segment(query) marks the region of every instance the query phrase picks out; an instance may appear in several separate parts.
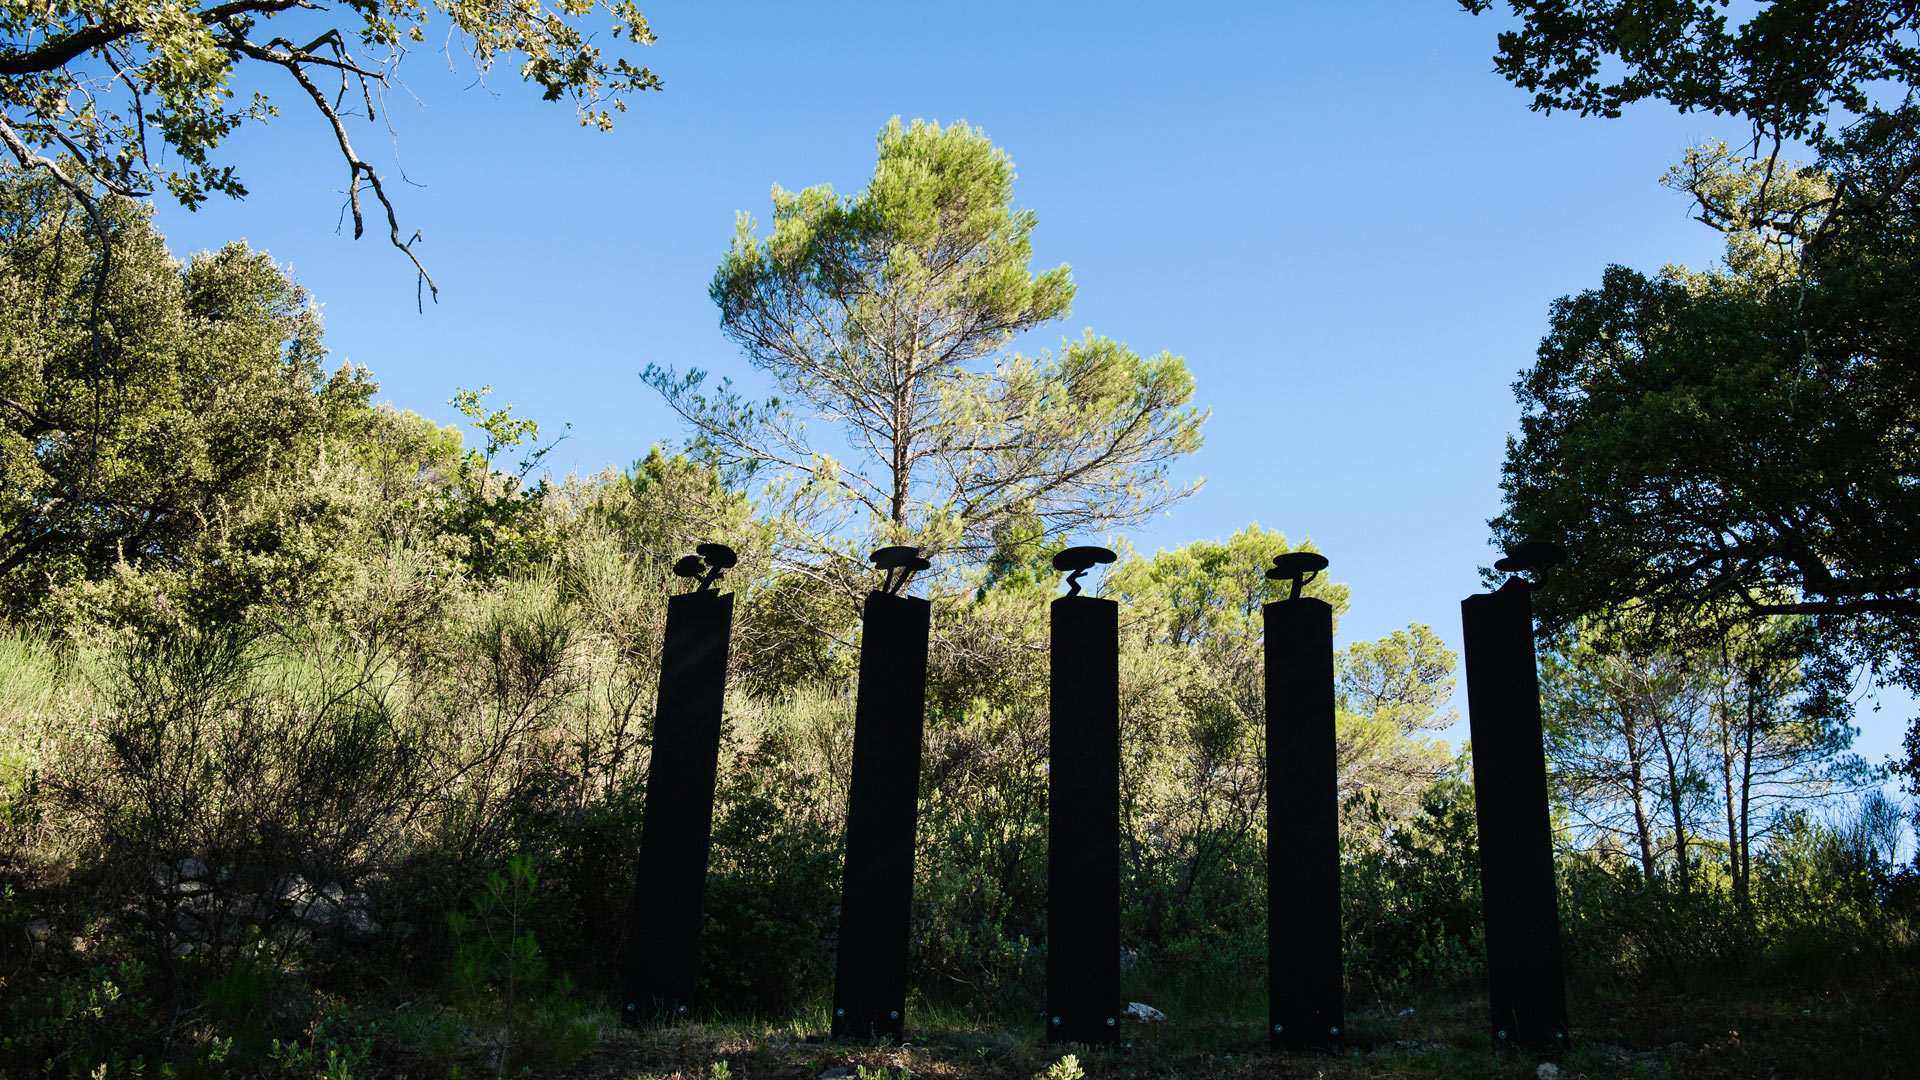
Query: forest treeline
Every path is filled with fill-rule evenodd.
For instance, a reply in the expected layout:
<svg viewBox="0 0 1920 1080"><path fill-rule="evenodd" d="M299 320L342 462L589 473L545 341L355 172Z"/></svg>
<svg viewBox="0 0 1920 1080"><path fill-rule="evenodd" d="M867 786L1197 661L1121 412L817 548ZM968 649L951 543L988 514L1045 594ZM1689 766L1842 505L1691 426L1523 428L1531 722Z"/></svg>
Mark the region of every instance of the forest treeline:
<svg viewBox="0 0 1920 1080"><path fill-rule="evenodd" d="M847 282L885 259L848 257L942 183L928 158L970 161L1005 209L1004 157L969 129L893 125L873 187L856 199L791 195L767 241L744 229L714 283L726 330L820 414L864 393L893 393L907 421L886 437L941 464L938 501L907 475L834 463L737 419L752 406L700 392L700 377L647 373L693 423L694 440L593 477L547 475L540 427L474 389L449 389L477 439L379 403L366 369L328 366L317 306L280 265L241 244L175 261L139 203L109 199L110 263L81 206L42 174L0 175L0 892L3 1067L90 1076L97 1064L310 1075L467 1061L563 1068L589 1050L614 984L640 833L662 625L673 562L702 541L728 542L743 556L721 585L738 594L703 941L702 1001L715 1015L807 1015L830 986L851 733L863 543L910 538L941 556L913 588L935 601L911 945L916 1005L1016 1022L1043 1007L1045 948L1047 605L1062 583L1049 558L1084 528L1127 521L1181 496L1164 469L1200 437L1179 358L1142 359L1091 332L1060 354L969 376L963 364L1067 310L1067 274L1026 275L1028 216L982 213L974 284L906 279L994 315L958 326L934 393L899 379L846 392L844 356L814 352L781 320L810 302L855 333L873 317L857 290L765 301L784 281ZM1669 984L1886 961L1909 942L1911 878L1897 865L1903 821L1849 750L1849 715L1811 622L1784 614L1709 647L1651 641L1618 621L1583 623L1554 637L1542 669L1558 814L1563 932L1581 985ZM1273 556L1308 544L1252 523L1231 537L1123 556L1098 586L1121 604L1123 938L1129 991L1188 1014L1258 1012L1266 976L1264 778L1260 608L1287 586L1264 578ZM1344 927L1350 1002L1366 1010L1475 986L1482 958L1470 758L1436 739L1452 721L1454 656L1431 629L1417 624L1337 656ZM831 273L797 274L791 262L825 251L844 260ZM1321 578L1307 591L1346 612L1348 588Z"/></svg>

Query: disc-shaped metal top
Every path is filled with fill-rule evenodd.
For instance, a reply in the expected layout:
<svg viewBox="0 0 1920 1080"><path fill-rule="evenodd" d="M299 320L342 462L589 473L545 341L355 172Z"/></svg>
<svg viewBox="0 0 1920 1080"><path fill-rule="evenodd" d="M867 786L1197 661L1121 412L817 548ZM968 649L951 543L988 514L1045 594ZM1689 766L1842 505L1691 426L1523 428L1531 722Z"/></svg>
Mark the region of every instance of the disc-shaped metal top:
<svg viewBox="0 0 1920 1080"><path fill-rule="evenodd" d="M874 551L870 556L870 561L875 567L885 570L904 569L916 571L930 568L930 561L920 556L918 547L909 546L889 546Z"/></svg>
<svg viewBox="0 0 1920 1080"><path fill-rule="evenodd" d="M1493 567L1499 572L1514 573L1529 571L1543 571L1566 560L1568 556L1567 549L1553 542L1536 540L1523 542L1509 549L1506 557L1496 562Z"/></svg>
<svg viewBox="0 0 1920 1080"><path fill-rule="evenodd" d="M715 543L698 544L695 550L698 556L705 560L707 566L721 570L730 569L737 565L738 557L735 551L727 545Z"/></svg>
<svg viewBox="0 0 1920 1080"><path fill-rule="evenodd" d="M1277 581L1293 580L1305 575L1325 570L1329 566L1328 558L1318 553L1306 551L1296 551L1277 556L1274 560L1274 567L1266 572L1267 579Z"/></svg>
<svg viewBox="0 0 1920 1080"><path fill-rule="evenodd" d="M1109 549L1097 546L1077 546L1065 549L1054 556L1052 562L1056 570L1071 572L1079 572L1087 570L1096 565L1110 564L1116 561L1117 555Z"/></svg>

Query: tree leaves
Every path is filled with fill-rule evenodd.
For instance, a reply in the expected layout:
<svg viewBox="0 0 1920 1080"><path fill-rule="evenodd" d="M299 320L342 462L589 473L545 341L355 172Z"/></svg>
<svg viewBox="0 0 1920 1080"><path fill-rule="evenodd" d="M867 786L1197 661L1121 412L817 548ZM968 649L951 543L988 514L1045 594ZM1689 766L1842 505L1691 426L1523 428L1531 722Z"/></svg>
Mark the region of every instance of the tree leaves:
<svg viewBox="0 0 1920 1080"><path fill-rule="evenodd" d="M613 20L612 39L647 46L655 38L632 0L560 0L555 11L534 0L506 5L469 0L347 0L360 24L330 27L303 46L263 30L294 9L326 10L305 0L91 0L49 4L34 0L0 0L0 141L16 163L51 174L98 217L93 200L100 191L137 197L163 190L191 209L214 193L240 197L247 191L232 167L215 160L222 140L241 125L265 122L279 111L263 92L238 100L230 84L243 61L282 70L327 123L348 169L348 201L357 238L364 230L362 191L370 191L385 212L390 242L413 261L426 287L433 285L401 230L381 174L354 150L345 120L357 113L370 124L378 118L408 41L420 42L433 15L444 16L464 41L480 75L504 58L520 57L519 76L540 87L546 100L572 100L582 126L612 127L612 112L625 111L625 95L661 88L659 77L619 56L609 58L580 23L597 7Z"/></svg>
<svg viewBox="0 0 1920 1080"><path fill-rule="evenodd" d="M724 331L779 388L776 400L749 403L725 381L706 392L703 375L651 367L642 375L692 427L694 444L740 480L754 479L794 524L794 558L854 561L860 543L904 543L983 560L1011 521L1034 519L1043 535L1067 535L1137 522L1195 489L1168 480L1170 461L1198 447L1204 414L1189 407L1193 385L1182 360L1165 353L1149 359L1092 332L1035 358L1003 351L1015 335L1067 316L1074 290L1068 266L1030 272L1033 212L1012 207L1013 163L976 128L894 120L881 132L874 175L865 191L843 198L824 185L795 192L774 188L772 230L763 237L745 214L710 288Z"/></svg>
<svg viewBox="0 0 1920 1080"><path fill-rule="evenodd" d="M1920 487L1911 464L1919 455L1909 301L1892 300L1886 278L1860 266L1862 259L1902 258L1883 238L1865 253L1856 237L1866 220L1854 215L1836 229L1807 204L1837 190L1833 177L1796 168L1744 163L1717 148L1703 148L1670 175L1729 236L1727 269L1700 273L1673 266L1654 278L1616 266L1606 271L1600 288L1556 301L1536 363L1515 387L1523 407L1520 437L1510 441L1502 479L1508 508L1491 524L1503 544L1533 537L1556 538L1573 551L1572 563L1550 575L1540 607L1552 626L1581 615L1645 606L1657 616L1646 625L1669 638L1714 639L1726 622L1793 613L1840 618L1858 660L1880 669L1915 659L1912 630L1920 621L1920 547L1907 523L1920 516ZM1819 261L1809 263L1809 247L1822 245Z"/></svg>
<svg viewBox="0 0 1920 1080"><path fill-rule="evenodd" d="M65 582L102 578L117 563L173 566L209 533L234 544L212 563L237 582L261 570L247 551L246 509L268 497L285 476L318 465L324 438L346 432L364 419L373 384L362 369L324 373L320 318L308 295L268 257L238 244L177 264L147 220L150 212L122 199L106 202L117 252L111 275L95 293L95 245L80 207L45 176L4 170L0 183L0 335L0 455L9 481L0 495L0 610L18 615ZM289 518L271 532L271 549L250 554L285 557L276 579L300 580L295 538L329 530L326 499L302 495L279 507Z"/></svg>
<svg viewBox="0 0 1920 1080"><path fill-rule="evenodd" d="M1875 109L1871 96L1886 83L1911 85L1920 75L1920 10L1906 0L1773 0L1751 6L1743 22L1729 22L1724 0L1588 0L1509 0L1506 6L1522 21L1519 29L1500 33L1494 69L1515 85L1535 93L1534 109L1571 109L1586 115L1619 116L1624 106L1650 97L1667 101L1684 111L1699 110L1747 116L1761 139L1826 138L1828 117L1836 109L1859 116ZM1460 0L1462 8L1477 14L1494 7L1492 0Z"/></svg>

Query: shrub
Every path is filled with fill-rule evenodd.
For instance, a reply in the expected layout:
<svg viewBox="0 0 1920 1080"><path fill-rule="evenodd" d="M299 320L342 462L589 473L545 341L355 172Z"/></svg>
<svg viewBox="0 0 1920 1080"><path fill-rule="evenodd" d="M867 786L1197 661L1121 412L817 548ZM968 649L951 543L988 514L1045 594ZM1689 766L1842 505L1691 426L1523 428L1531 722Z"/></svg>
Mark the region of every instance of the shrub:
<svg viewBox="0 0 1920 1080"><path fill-rule="evenodd" d="M1447 779L1422 794L1416 814L1406 822L1384 817L1377 802L1358 797L1347 804L1349 845L1342 866L1347 976L1354 997L1401 998L1421 990L1454 987L1477 977L1484 964L1484 934L1478 872L1477 829L1472 790L1465 782Z"/></svg>
<svg viewBox="0 0 1920 1080"><path fill-rule="evenodd" d="M825 934L835 928L831 907L838 902L841 862L838 824L823 793L825 777L806 767L801 733L775 719L757 734L739 735L717 789L712 851L703 910L701 1000L718 1010L782 1017L825 989L832 970Z"/></svg>
<svg viewBox="0 0 1920 1080"><path fill-rule="evenodd" d="M107 1076L140 1076L149 1062L157 1060L162 1044L162 1027L155 1002L150 996L146 966L136 960L110 967L96 966L84 974L58 978L45 987L45 996L10 995L5 1032L0 1034L0 1062L53 1077L92 1078L99 1066L107 1066Z"/></svg>
<svg viewBox="0 0 1920 1080"><path fill-rule="evenodd" d="M597 1041L597 1029L583 1020L572 979L565 974L553 975L536 939L539 877L531 857L522 853L509 858L502 869L490 874L472 900L470 912L448 912L446 918L454 943L450 980L452 1003L489 1027L498 1026L494 1064L501 1075L512 1065L534 1064L567 1067L582 1058Z"/></svg>

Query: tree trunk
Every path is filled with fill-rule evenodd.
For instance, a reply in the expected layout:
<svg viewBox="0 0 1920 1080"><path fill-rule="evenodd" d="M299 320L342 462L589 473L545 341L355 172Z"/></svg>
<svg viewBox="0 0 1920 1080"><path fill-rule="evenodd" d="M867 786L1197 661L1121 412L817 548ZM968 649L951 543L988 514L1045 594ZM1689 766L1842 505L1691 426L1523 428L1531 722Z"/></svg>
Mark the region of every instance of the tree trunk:
<svg viewBox="0 0 1920 1080"><path fill-rule="evenodd" d="M1665 800L1674 836L1675 871L1682 897L1688 895L1691 882L1686 828L1685 797L1686 769L1688 764L1685 740L1687 733L1681 726L1685 719L1680 712L1688 706L1683 702L1667 700L1649 708L1654 737L1658 740L1665 769Z"/></svg>
<svg viewBox="0 0 1920 1080"><path fill-rule="evenodd" d="M896 535L890 542L901 543L907 533L911 491L912 453L917 434L913 429L914 405L913 398L915 379L914 370L918 357L918 324L912 327L917 339L905 360L905 369L898 372L893 402L893 412L891 459L892 485L890 512Z"/></svg>
<svg viewBox="0 0 1920 1080"><path fill-rule="evenodd" d="M1685 824L1683 782L1679 762L1675 755L1671 737L1662 725L1659 735L1667 770L1667 796L1674 835L1674 847L1677 877L1682 898L1688 896L1690 889L1690 875Z"/></svg>
<svg viewBox="0 0 1920 1080"><path fill-rule="evenodd" d="M1732 882L1736 907L1742 910L1747 906L1740 870L1740 854L1742 834L1740 826L1739 795L1735 785L1736 735L1731 709L1725 690L1725 682L1721 680L1716 731L1719 739L1720 761L1723 785L1723 800L1727 833L1729 874Z"/></svg>
<svg viewBox="0 0 1920 1080"><path fill-rule="evenodd" d="M1630 791L1644 882L1650 885L1657 871L1651 831L1650 815L1647 808L1642 755L1642 744L1630 710L1623 708L1621 713L1624 740L1628 755Z"/></svg>
<svg viewBox="0 0 1920 1080"><path fill-rule="evenodd" d="M1749 686L1746 721L1743 733L1741 783L1739 806L1739 848L1735 862L1734 885L1736 898L1743 909L1747 906L1750 886L1751 798L1755 732L1757 724L1756 712L1757 704Z"/></svg>

